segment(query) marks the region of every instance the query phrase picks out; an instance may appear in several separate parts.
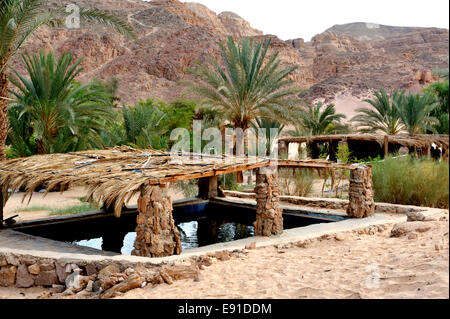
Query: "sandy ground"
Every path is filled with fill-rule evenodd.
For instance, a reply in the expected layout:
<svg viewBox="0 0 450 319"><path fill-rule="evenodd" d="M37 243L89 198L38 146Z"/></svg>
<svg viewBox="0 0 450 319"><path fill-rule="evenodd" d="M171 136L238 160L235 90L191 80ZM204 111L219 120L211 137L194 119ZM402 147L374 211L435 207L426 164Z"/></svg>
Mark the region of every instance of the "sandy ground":
<svg viewBox="0 0 450 319"><path fill-rule="evenodd" d="M412 298L449 298L449 229L447 212L438 216L443 220L433 222L433 228L427 232L419 235L418 239L410 240L406 237L398 238L390 238L391 227L374 235L362 234L355 232L344 234L342 240L330 239L314 240L304 248L295 246L283 249L271 247L249 250L246 256L225 261L219 261L201 271L198 281L186 280L177 281L170 285L164 284L130 291L119 298L173 298L177 299L228 298Z"/></svg>

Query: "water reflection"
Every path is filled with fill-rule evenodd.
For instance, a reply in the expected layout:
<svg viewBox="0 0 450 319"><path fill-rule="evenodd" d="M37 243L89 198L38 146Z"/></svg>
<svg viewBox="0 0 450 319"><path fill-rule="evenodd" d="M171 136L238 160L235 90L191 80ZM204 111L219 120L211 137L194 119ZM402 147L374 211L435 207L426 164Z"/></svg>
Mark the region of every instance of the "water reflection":
<svg viewBox="0 0 450 319"><path fill-rule="evenodd" d="M201 220L178 224L177 227L179 231L183 250L205 246L221 242L227 242L239 239L250 237L254 235L254 230L253 226L243 225L243 224L226 222L212 219L203 219ZM125 234L118 232L114 232L113 236L109 233L104 235L103 237L86 240L74 241L73 244L104 250L116 252L127 255L131 255L136 237L136 232L129 232Z"/></svg>

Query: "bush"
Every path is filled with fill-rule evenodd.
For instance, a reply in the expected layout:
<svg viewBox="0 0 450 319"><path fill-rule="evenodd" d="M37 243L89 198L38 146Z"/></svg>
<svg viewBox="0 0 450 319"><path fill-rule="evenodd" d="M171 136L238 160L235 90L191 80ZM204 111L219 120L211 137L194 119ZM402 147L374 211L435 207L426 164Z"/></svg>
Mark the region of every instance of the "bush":
<svg viewBox="0 0 450 319"><path fill-rule="evenodd" d="M310 194L313 186L314 177L312 173L307 169L295 169L295 175L292 169L279 169L279 184L283 195L294 196L298 196L305 197Z"/></svg>
<svg viewBox="0 0 450 319"><path fill-rule="evenodd" d="M449 165L445 162L439 162L424 158L419 159L408 156L407 157L397 158L388 157L383 161L376 162L373 166L373 185L375 200L379 202L442 208L449 208Z"/></svg>

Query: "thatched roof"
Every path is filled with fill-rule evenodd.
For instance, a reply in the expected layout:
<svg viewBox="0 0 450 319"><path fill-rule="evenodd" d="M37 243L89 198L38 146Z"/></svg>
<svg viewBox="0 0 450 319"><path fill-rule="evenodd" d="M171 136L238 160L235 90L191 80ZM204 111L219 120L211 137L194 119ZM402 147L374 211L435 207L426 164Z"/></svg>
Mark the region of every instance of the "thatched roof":
<svg viewBox="0 0 450 319"><path fill-rule="evenodd" d="M15 191L25 187L26 191L24 198L29 195L30 199L35 189L41 185L45 185L46 193L55 189L63 190L73 186L83 185L88 187L88 197L90 201L108 206L114 204L115 216L120 216L123 205L135 194L139 192L141 186L148 185L161 185L171 182L213 176L268 166L270 163L268 159L252 157L245 157L202 155L198 158L194 158L192 154L185 154L174 161L170 154L153 150L138 150L126 147L116 149L60 154L39 155L0 162L0 189L3 194L3 198L7 198L8 189Z"/></svg>
<svg viewBox="0 0 450 319"><path fill-rule="evenodd" d="M414 135L404 134L397 135L389 135L388 140L389 144L396 144L407 147L427 148L433 144L433 143L447 151L449 147L449 135L419 134ZM344 140L351 141L358 141L377 142L382 147L384 144L385 135L375 134L344 134L340 135L329 135L302 137L294 137L280 138L278 142L295 143L302 143L338 141Z"/></svg>

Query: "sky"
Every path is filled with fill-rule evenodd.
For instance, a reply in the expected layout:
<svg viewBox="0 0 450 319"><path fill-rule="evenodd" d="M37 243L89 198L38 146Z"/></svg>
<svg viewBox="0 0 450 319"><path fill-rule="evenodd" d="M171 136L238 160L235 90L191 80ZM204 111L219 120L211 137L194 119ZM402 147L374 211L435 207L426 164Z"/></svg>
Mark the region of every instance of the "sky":
<svg viewBox="0 0 450 319"><path fill-rule="evenodd" d="M224 11L232 11L251 23L252 27L262 31L266 34L273 34L284 40L302 38L308 41L315 35L322 32L336 24L343 24L353 22L365 22L396 26L430 27L449 28L449 0L443 0L323 0L197 0L181 2L197 2L206 6L218 14Z"/></svg>

